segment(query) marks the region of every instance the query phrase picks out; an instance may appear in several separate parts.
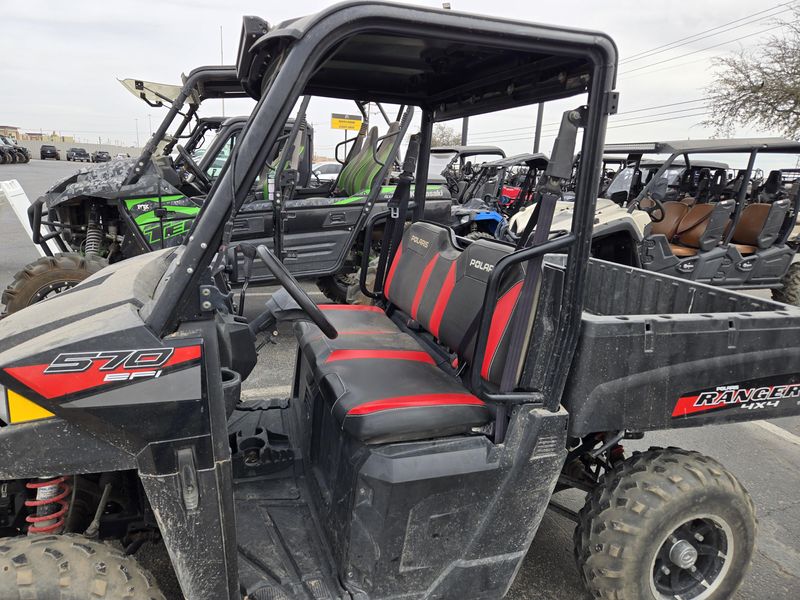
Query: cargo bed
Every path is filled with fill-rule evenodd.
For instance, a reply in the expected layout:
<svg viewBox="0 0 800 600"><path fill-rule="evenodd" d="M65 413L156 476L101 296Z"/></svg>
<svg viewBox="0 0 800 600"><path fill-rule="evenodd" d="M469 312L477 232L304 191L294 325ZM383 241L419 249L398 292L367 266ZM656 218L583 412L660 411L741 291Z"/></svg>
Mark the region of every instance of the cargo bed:
<svg viewBox="0 0 800 600"><path fill-rule="evenodd" d="M723 289L591 258L579 341L562 402L570 415L570 435L577 437L600 431L642 431L771 418L800 414L800 309Z"/></svg>

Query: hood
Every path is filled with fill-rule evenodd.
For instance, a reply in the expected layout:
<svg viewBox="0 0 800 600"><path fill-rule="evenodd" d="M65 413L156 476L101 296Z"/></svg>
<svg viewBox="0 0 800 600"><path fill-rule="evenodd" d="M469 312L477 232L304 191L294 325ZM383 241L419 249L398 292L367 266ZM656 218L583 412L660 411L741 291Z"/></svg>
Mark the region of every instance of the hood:
<svg viewBox="0 0 800 600"><path fill-rule="evenodd" d="M162 171L153 160L148 161L143 173L135 184L122 185L137 162L139 158L125 158L123 159L114 159L82 168L75 173L57 183L46 192L43 197L48 208L54 208L68 201L88 197L112 200L122 197L126 198L181 194L173 184L180 184L176 181L168 182L162 175Z"/></svg>
<svg viewBox="0 0 800 600"><path fill-rule="evenodd" d="M40 353L54 347L66 345L103 332L124 334L125 330L143 326L138 310L151 299L176 250L168 249L146 254L106 267L77 286L49 299L32 305L0 320L0 365L13 363L24 357Z"/></svg>
<svg viewBox="0 0 800 600"><path fill-rule="evenodd" d="M609 199L599 198L596 205L594 228L625 219L632 219L638 224L642 219L641 228L650 220L643 211L635 211L631 214L624 208ZM572 226L572 219L574 207L574 202L561 201L557 202L552 224L551 231L570 231ZM533 212L534 204L517 213L511 218L509 227L511 231L517 234L522 232Z"/></svg>

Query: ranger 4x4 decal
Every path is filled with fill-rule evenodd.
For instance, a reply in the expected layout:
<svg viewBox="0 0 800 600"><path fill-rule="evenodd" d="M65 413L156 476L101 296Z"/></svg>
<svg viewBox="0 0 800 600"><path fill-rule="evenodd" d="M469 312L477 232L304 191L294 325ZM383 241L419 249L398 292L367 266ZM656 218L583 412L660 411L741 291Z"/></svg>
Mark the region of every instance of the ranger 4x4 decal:
<svg viewBox="0 0 800 600"><path fill-rule="evenodd" d="M800 382L787 382L780 384L771 384L757 380L745 383L717 387L712 390L705 390L693 392L681 397L676 404L672 413L672 418L681 418L729 409L736 409L755 410L767 408L776 408L786 401L800 402Z"/></svg>

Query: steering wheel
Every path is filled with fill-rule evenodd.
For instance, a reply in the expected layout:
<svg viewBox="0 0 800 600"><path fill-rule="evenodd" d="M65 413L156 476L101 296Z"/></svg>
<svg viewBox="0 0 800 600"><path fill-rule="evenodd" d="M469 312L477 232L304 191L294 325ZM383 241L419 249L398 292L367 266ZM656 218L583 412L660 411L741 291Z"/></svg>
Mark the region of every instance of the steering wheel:
<svg viewBox="0 0 800 600"><path fill-rule="evenodd" d="M211 183L206 175L195 162L189 153L185 149L182 145L176 145L176 149L182 160L184 167L194 175L195 179L208 189L211 185Z"/></svg>
<svg viewBox="0 0 800 600"><path fill-rule="evenodd" d="M638 202L639 208L648 214L652 222L657 223L661 222L664 220L666 213L664 205L661 201L649 195Z"/></svg>
<svg viewBox="0 0 800 600"><path fill-rule="evenodd" d="M303 289L281 261L264 245L260 245L255 249L258 255L274 276L301 308L329 339L334 339L338 337L338 332L319 308Z"/></svg>

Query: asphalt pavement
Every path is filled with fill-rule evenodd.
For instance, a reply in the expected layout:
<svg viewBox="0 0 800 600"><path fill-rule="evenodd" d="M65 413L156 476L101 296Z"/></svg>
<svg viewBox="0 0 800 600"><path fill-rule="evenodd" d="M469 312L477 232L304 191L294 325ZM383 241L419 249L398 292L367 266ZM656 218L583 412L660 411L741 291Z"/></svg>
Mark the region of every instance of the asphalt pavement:
<svg viewBox="0 0 800 600"><path fill-rule="evenodd" d="M628 450L645 449L650 446L676 446L697 451L718 459L743 483L754 499L759 521L757 548L752 566L735 600L797 600L800 596L800 447L800 417L774 421L709 427L662 433L648 434L642 442L625 445ZM581 585L572 555L573 522L548 511L508 598L515 600L581 600L588 598ZM296 349L290 329L281 329L276 345L267 345L261 352L258 366L242 388L246 398L285 396L289 394ZM9 207L0 202L0 285L4 286L21 266L37 257L34 247L22 231ZM0 165L0 181L17 178L32 201L57 180L74 172L76 166L70 163L33 161L26 165ZM154 573L171 600L180 599L165 555L160 547L144 551L143 561ZM247 314L257 314L270 292L270 288L256 288L248 294ZM561 494L560 502L577 509L582 503L582 496L573 490ZM311 283L305 287L317 301L323 299Z"/></svg>

